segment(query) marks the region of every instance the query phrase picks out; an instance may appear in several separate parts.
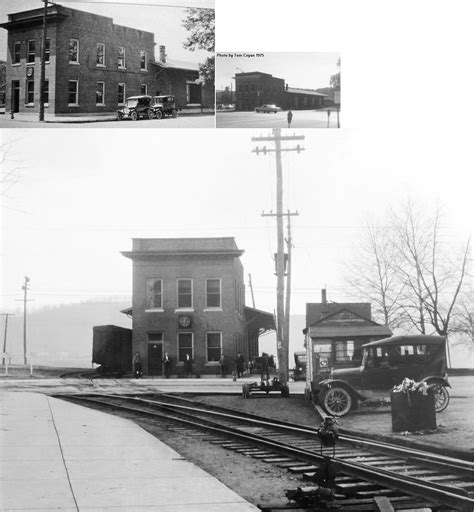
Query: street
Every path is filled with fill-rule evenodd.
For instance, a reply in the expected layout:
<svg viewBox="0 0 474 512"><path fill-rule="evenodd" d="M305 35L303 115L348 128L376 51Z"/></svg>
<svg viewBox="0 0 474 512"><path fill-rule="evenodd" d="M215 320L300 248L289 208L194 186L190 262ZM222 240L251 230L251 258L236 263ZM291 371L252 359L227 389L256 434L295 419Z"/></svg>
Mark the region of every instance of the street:
<svg viewBox="0 0 474 512"><path fill-rule="evenodd" d="M212 115L202 115L194 116L188 115L186 116L178 117L174 119L169 117L158 120L140 120L136 121L126 120L121 121L113 120L108 120L89 122L45 122L20 120L18 119L12 120L8 117L0 116L0 128L85 128L89 129L98 128L158 128L163 128L167 129L174 128L215 128L215 117Z"/></svg>
<svg viewBox="0 0 474 512"><path fill-rule="evenodd" d="M287 128L287 112L269 113L223 111L225 112L217 112L216 117L216 124L217 128ZM293 112L291 128L328 128L328 116L326 110L317 111L313 110L298 110ZM330 115L329 122L329 128L337 128L337 113L333 111Z"/></svg>

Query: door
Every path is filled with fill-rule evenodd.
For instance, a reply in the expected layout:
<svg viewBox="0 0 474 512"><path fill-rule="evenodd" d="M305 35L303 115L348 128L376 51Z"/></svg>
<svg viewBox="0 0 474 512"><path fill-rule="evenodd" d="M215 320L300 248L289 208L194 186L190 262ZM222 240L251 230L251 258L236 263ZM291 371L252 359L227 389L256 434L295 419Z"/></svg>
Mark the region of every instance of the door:
<svg viewBox="0 0 474 512"><path fill-rule="evenodd" d="M162 347L162 343L148 343L148 375L162 375L162 353L163 355Z"/></svg>
<svg viewBox="0 0 474 512"><path fill-rule="evenodd" d="M20 98L20 82L16 80L12 82L12 111L15 113L19 112Z"/></svg>

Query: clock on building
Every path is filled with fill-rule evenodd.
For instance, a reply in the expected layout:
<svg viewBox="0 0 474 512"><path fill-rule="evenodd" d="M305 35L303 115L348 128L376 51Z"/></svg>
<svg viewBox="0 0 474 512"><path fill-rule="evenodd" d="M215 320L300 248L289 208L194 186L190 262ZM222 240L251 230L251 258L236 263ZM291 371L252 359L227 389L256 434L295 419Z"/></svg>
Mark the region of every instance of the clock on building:
<svg viewBox="0 0 474 512"><path fill-rule="evenodd" d="M187 315L182 315L178 317L178 321L179 327L183 328L187 328L191 326L191 317Z"/></svg>

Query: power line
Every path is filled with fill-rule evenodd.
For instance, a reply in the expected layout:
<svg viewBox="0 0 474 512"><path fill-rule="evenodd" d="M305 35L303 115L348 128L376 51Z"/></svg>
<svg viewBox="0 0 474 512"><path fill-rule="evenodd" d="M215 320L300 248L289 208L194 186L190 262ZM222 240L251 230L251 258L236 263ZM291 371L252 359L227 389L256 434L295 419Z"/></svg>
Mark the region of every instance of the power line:
<svg viewBox="0 0 474 512"><path fill-rule="evenodd" d="M90 1L82 0L61 0L59 4L67 3L74 4L78 4L82 3L91 4L122 5L126 6L128 5L146 7L157 7L174 8L189 9L187 8L199 9L214 10L214 7L200 7L193 5L180 5L152 3L134 2L127 1L127 2L110 1L102 0L95 1L95 0ZM49 0L50 4L56 5L56 2Z"/></svg>

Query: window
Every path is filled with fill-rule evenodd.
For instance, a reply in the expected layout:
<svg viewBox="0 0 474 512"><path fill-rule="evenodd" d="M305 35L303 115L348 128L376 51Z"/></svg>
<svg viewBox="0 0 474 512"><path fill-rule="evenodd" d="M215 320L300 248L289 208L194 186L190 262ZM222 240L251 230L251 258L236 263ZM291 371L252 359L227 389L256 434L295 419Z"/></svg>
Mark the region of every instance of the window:
<svg viewBox="0 0 474 512"><path fill-rule="evenodd" d="M79 62L79 41L76 39L70 39L69 46L69 63L74 63L78 64Z"/></svg>
<svg viewBox="0 0 474 512"><path fill-rule="evenodd" d="M221 339L222 335L221 332L207 332L206 335L206 344L207 362L218 362L220 358L221 352Z"/></svg>
<svg viewBox="0 0 474 512"><path fill-rule="evenodd" d="M50 59L50 39L48 38L46 39L45 50L45 63L49 63Z"/></svg>
<svg viewBox="0 0 474 512"><path fill-rule="evenodd" d="M125 47L118 46L118 67L124 69L125 67Z"/></svg>
<svg viewBox="0 0 474 512"><path fill-rule="evenodd" d="M193 357L193 333L178 333L178 362L184 362L186 359L186 354L189 354L192 359Z"/></svg>
<svg viewBox="0 0 474 512"><path fill-rule="evenodd" d="M21 43L20 41L16 41L15 43L14 41L13 47L12 64L19 64L21 61Z"/></svg>
<svg viewBox="0 0 474 512"><path fill-rule="evenodd" d="M147 69L147 52L143 50L141 50L140 53L140 69L146 71Z"/></svg>
<svg viewBox="0 0 474 512"><path fill-rule="evenodd" d="M125 83L119 83L118 86L118 104L120 105L125 103L126 93L126 88Z"/></svg>
<svg viewBox="0 0 474 512"><path fill-rule="evenodd" d="M147 84L141 84L141 95L147 95Z"/></svg>
<svg viewBox="0 0 474 512"><path fill-rule="evenodd" d="M96 93L96 105L105 105L105 83L103 82L97 82Z"/></svg>
<svg viewBox="0 0 474 512"><path fill-rule="evenodd" d="M354 344L352 340L347 341L335 341L335 351L336 361L343 362L351 361L354 350Z"/></svg>
<svg viewBox="0 0 474 512"><path fill-rule="evenodd" d="M162 279L152 278L146 280L146 310L159 309L163 309L163 283Z"/></svg>
<svg viewBox="0 0 474 512"><path fill-rule="evenodd" d="M178 279L178 308L193 308L192 293L192 279Z"/></svg>
<svg viewBox="0 0 474 512"><path fill-rule="evenodd" d="M76 80L70 80L68 86L68 102L69 106L77 106L78 104L78 81Z"/></svg>
<svg viewBox="0 0 474 512"><path fill-rule="evenodd" d="M221 279L217 278L211 279L206 279L206 308L221 308Z"/></svg>
<svg viewBox="0 0 474 512"><path fill-rule="evenodd" d="M105 67L105 44L103 43L97 43L96 50L96 65L99 66Z"/></svg>
<svg viewBox="0 0 474 512"><path fill-rule="evenodd" d="M35 45L35 40L30 40L29 39L28 44L27 63L34 63L35 61L36 54L35 53L36 43Z"/></svg>
<svg viewBox="0 0 474 512"><path fill-rule="evenodd" d="M44 100L44 104L47 105L49 104L49 80L45 80L44 85L44 94L43 96Z"/></svg>
<svg viewBox="0 0 474 512"><path fill-rule="evenodd" d="M26 94L26 102L29 106L34 104L34 82L33 80L29 80L27 81Z"/></svg>

